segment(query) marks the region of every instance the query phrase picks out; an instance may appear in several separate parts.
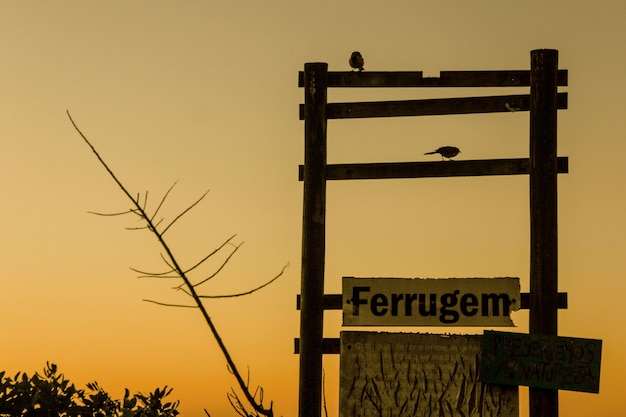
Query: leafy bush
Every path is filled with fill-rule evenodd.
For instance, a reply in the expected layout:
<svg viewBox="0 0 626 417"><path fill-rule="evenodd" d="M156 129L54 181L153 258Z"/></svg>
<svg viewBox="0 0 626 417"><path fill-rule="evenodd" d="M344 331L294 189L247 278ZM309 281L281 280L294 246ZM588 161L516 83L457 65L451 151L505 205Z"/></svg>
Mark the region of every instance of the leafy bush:
<svg viewBox="0 0 626 417"><path fill-rule="evenodd" d="M147 395L139 393L130 396L130 392L126 388L123 400L114 400L95 382L87 384L88 392L78 389L59 373L55 364L47 363L42 377L36 372L31 378L25 373L18 372L13 378L5 376L5 371L0 372L0 417L143 417L174 417L180 413L175 409L179 406L179 401L163 403L164 399L171 393L172 389L166 386Z"/></svg>

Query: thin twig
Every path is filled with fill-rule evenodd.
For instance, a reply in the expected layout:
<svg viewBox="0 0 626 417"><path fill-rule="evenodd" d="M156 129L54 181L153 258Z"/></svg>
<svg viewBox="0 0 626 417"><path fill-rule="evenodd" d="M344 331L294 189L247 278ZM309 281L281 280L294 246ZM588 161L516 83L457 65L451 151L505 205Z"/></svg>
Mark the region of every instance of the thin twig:
<svg viewBox="0 0 626 417"><path fill-rule="evenodd" d="M164 235L169 228L179 219L190 210L194 207L207 195L210 190L207 190L202 196L177 216L176 216L164 230L160 232L160 235Z"/></svg>
<svg viewBox="0 0 626 417"><path fill-rule="evenodd" d="M172 185L167 191L161 200L150 219L151 221L154 219L164 203L166 199L172 190L176 185L178 181L175 181Z"/></svg>
<svg viewBox="0 0 626 417"><path fill-rule="evenodd" d="M236 236L236 234L235 234L230 237L221 245L198 262L196 264L189 268L184 271L185 273L189 273L190 272L199 266L224 247L232 241Z"/></svg>
<svg viewBox="0 0 626 417"><path fill-rule="evenodd" d="M149 275L143 274L137 276L137 279L161 279L165 280L170 279L180 279L180 277L176 275L177 276L171 275Z"/></svg>
<svg viewBox="0 0 626 417"><path fill-rule="evenodd" d="M151 303L163 306L173 307L190 308L198 308L198 306L196 305L183 305L167 303L160 302L148 299L143 299L142 301Z"/></svg>
<svg viewBox="0 0 626 417"><path fill-rule="evenodd" d="M243 242L236 246L235 246L233 250L227 257L216 271L212 274L206 278L195 284L194 283L194 287L197 287L203 284L216 276L226 265L232 257L243 244L245 242Z"/></svg>
<svg viewBox="0 0 626 417"><path fill-rule="evenodd" d="M144 197L144 203L142 209L143 210L145 211L147 207L148 195L148 190L146 190Z"/></svg>
<svg viewBox="0 0 626 417"><path fill-rule="evenodd" d="M165 272L159 273L153 273L147 272L134 268L130 267L129 269L130 269L138 274L140 274L139 278L148 277L161 277L171 273L175 271L171 270ZM170 276L167 278L180 278L180 277L176 275L177 276Z"/></svg>
<svg viewBox="0 0 626 417"><path fill-rule="evenodd" d="M127 230L150 230L150 226L146 225L147 226L128 227L124 228Z"/></svg>
<svg viewBox="0 0 626 417"><path fill-rule="evenodd" d="M104 216L106 217L119 216L134 213L133 209L122 212L114 213L104 213L89 211L87 213L99 216Z"/></svg>
<svg viewBox="0 0 626 417"><path fill-rule="evenodd" d="M170 253L168 249L168 254L173 264L161 253L159 254L161 258L166 265L171 268L171 270L179 273L180 276L180 274L178 265L175 259L171 258L171 251ZM157 233L155 228L152 232Z"/></svg>
<svg viewBox="0 0 626 417"><path fill-rule="evenodd" d="M78 132L85 142L90 148L102 165L107 171L112 178L131 201L136 202L126 189L107 165L93 146L88 140L82 132L77 126L71 116L68 110L67 114L74 128Z"/></svg>
<svg viewBox="0 0 626 417"><path fill-rule="evenodd" d="M269 285L281 276L282 276L285 270L290 264L286 264L283 268L279 274L278 274L270 280L263 284L251 290L245 292L233 294L223 295L217 295L213 296L209 295L199 295L200 298L229 298L237 297L251 294Z"/></svg>

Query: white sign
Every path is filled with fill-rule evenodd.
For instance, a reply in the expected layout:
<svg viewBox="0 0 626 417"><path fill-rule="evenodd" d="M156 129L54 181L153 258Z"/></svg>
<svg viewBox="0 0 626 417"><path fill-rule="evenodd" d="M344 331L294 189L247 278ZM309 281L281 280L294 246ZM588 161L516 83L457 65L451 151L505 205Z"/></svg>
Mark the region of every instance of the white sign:
<svg viewBox="0 0 626 417"><path fill-rule="evenodd" d="M451 278L447 279L367 278L343 277L343 325L348 326L514 326L509 312L518 310L521 304L519 278Z"/></svg>

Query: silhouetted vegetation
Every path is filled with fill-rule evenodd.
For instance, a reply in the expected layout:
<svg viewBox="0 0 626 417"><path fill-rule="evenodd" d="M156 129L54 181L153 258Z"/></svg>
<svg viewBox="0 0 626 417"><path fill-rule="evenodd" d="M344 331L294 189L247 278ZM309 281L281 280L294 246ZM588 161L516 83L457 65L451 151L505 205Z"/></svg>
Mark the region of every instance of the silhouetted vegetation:
<svg viewBox="0 0 626 417"><path fill-rule="evenodd" d="M173 401L163 402L172 390L166 386L161 389L157 389L147 395L137 393L131 396L129 390L125 390L124 398L120 400L115 400L95 382L86 384L87 390L79 389L59 372L55 364L47 363L42 375L36 373L30 377L25 373L19 372L13 377L5 377L5 371L0 372L0 416L5 417L146 417L173 417L180 413L176 410L180 401Z"/></svg>
<svg viewBox="0 0 626 417"><path fill-rule="evenodd" d="M120 216L127 215L136 216L143 225L129 228L129 230L139 230L151 232L157 239L163 251L160 256L165 265L164 270L156 272L149 272L132 268L140 277L158 279L178 279L182 283L172 288L186 294L192 301L188 304L176 304L151 300L145 301L164 306L182 308L196 308L203 317L219 347L226 361L228 370L235 378L243 397L243 401L234 389L227 393L227 397L234 410L242 417L274 417L272 401L268 406L264 405L264 390L259 385L255 390L250 386L249 376L245 379L239 370L204 305L203 300L216 298L239 297L261 290L283 275L287 265L274 277L262 284L247 291L223 295L208 295L200 293L199 287L216 276L228 262L242 244L233 244L234 235L224 241L219 247L189 266L184 266L179 260L165 235L177 221L200 203L209 191L204 193L194 202L167 223L164 218L159 218L159 212L165 203L176 183L164 194L154 207L149 208L150 204L147 191L143 194L131 194L99 154L96 149L75 123L68 110L67 114L73 126L114 182L131 203L131 209L115 213L91 213L103 216ZM218 268L207 275L194 276L199 273L198 268L217 253L230 247L231 249L226 258ZM205 408L205 414L210 415Z"/></svg>

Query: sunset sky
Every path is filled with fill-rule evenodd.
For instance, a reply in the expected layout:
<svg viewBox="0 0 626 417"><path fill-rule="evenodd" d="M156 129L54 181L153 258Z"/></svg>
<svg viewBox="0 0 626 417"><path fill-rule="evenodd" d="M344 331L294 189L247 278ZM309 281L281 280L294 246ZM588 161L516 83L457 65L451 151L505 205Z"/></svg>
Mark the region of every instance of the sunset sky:
<svg viewBox="0 0 626 417"><path fill-rule="evenodd" d="M214 417L235 415L225 396L235 382L198 310L159 306L141 300L187 303L172 280L139 279L129 267L150 271L165 270L155 238L147 232L125 230L140 225L134 217L98 217L87 212L120 212L131 206L72 127L66 109L132 194L148 192L148 207L154 207L174 182L179 181L159 213L169 221L209 189L207 197L168 231L167 237L183 265L190 266L236 233L234 243L246 242L218 276L201 287L204 294L225 294L249 290L270 279L289 263L284 275L272 285L244 298L208 300L206 306L236 362L254 385L261 385L277 416L297 416L298 358L293 352L293 339L300 334L296 298L300 287L302 187L297 174L304 157L304 126L297 113L304 96L296 81L306 62L328 62L330 71L347 71L350 52L362 51L366 71L421 71L434 78L443 70L529 70L531 49L558 49L560 68L569 70L568 109L558 112L558 155L569 157L569 174L559 174L559 290L569 294L569 309L559 312L559 335L603 340L600 394L560 392L561 416L625 416L626 328L624 321L626 282L626 52L626 0L476 1L239 1L67 1L0 0L0 187L4 196L0 209L1 289L0 371L35 373L51 361L78 387L95 380L115 398L123 397L124 389L146 392L168 384L184 416L201 416L205 407ZM329 182L328 186L326 293L339 293L342 277L520 277L522 291L529 291L529 189L527 176ZM527 112L472 115L340 120L328 121L328 163L434 161L439 156L423 154L446 144L462 149L457 159L528 158L529 116ZM528 89L354 89L329 91L329 101L368 101L526 93ZM337 416L339 357L324 358L329 414ZM325 315L325 337L339 337L341 312L330 311ZM482 333L483 328L402 328L406 331ZM512 313L519 332L528 332L528 310ZM202 278L221 263L218 258L196 277ZM527 415L525 399L519 407Z"/></svg>

